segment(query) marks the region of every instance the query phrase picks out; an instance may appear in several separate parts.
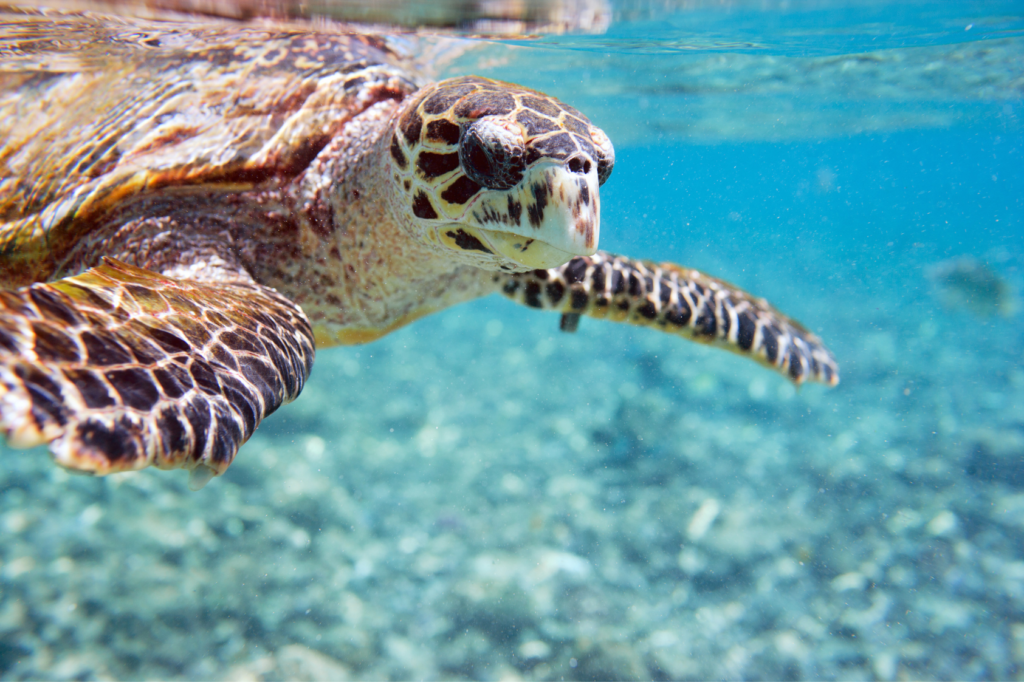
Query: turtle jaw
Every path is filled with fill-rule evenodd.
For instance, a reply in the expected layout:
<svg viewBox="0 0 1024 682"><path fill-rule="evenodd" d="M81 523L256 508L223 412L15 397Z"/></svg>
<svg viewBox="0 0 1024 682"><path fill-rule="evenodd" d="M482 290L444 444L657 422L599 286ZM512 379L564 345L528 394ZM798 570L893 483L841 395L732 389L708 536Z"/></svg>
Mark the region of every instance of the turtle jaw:
<svg viewBox="0 0 1024 682"><path fill-rule="evenodd" d="M588 173L574 172L564 164L550 164L533 170L516 186L506 191L484 191L469 204L457 223L441 227L438 232L441 241L455 250L487 252L512 262L516 268L534 269L556 267L578 256L590 256L598 249L600 216L596 165L588 163Z"/></svg>
<svg viewBox="0 0 1024 682"><path fill-rule="evenodd" d="M438 229L439 241L455 251L473 251L485 254L496 255L515 264L515 269L545 269L560 266L578 255L592 255L569 252L535 238L525 238L517 234L494 230L489 230L462 224L451 224Z"/></svg>

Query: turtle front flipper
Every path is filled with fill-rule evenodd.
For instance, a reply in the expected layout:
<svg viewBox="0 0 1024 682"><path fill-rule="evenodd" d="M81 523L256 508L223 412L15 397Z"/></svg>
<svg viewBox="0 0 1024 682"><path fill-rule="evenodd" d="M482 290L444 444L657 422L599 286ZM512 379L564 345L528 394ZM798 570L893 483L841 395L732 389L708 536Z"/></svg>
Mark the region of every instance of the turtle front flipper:
<svg viewBox="0 0 1024 682"><path fill-rule="evenodd" d="M527 306L563 312L562 330L574 331L580 315L651 327L748 356L786 375L797 384L809 379L835 386L839 381L838 367L833 356L819 338L779 312L762 299L757 299L734 286L696 271L668 263L657 264L599 252L592 256L575 258L560 267L508 275L502 293Z"/></svg>
<svg viewBox="0 0 1024 682"><path fill-rule="evenodd" d="M0 429L13 447L31 447L47 442L56 463L73 470L98 475L152 467L191 469L190 487L197 489L227 469L238 450L265 416L298 396L309 374L314 357L313 335L308 320L298 307L272 290L258 285L173 279L105 258L103 264L81 275L0 293Z"/></svg>

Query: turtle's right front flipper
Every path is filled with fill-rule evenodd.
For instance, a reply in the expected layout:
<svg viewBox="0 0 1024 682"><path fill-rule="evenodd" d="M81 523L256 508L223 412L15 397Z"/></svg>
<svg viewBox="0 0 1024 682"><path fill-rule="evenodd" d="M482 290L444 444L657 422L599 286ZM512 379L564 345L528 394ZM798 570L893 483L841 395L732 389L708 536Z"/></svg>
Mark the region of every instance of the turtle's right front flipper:
<svg viewBox="0 0 1024 682"><path fill-rule="evenodd" d="M104 264L82 275L0 293L0 429L13 447L31 447L47 442L56 462L72 470L100 475L152 466L190 469L193 490L226 470L238 450L265 416L298 396L309 374L314 356L313 335L308 321L299 308L272 290L254 284L210 283L171 279L106 258Z"/></svg>
<svg viewBox="0 0 1024 682"><path fill-rule="evenodd" d="M735 286L692 269L668 263L653 263L597 251L593 256L574 258L560 267L506 275L502 290L505 295L527 306L563 312L562 330L574 331L581 315L651 327L748 356L769 367L786 375L797 384L810 379L834 386L839 382L838 366L832 354L818 337L778 311L763 299L756 298Z"/></svg>

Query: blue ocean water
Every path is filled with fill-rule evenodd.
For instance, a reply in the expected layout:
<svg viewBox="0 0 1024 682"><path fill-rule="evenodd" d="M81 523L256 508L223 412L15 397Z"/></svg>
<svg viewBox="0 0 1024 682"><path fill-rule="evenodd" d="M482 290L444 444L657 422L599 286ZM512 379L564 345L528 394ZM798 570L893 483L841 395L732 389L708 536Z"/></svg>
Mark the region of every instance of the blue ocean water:
<svg viewBox="0 0 1024 682"><path fill-rule="evenodd" d="M102 479L73 478L49 463L45 451L5 451L0 483L0 670L6 678L391 679L1018 679L1024 667L1024 316L984 314L977 289L952 306L933 268L966 255L985 265L1017 299L1024 288L1024 22L1019 4L797 3L782 6L706 5L690 11L615 4L607 33L489 43L458 58L449 69L516 80L577 105L616 141L617 167L601 194L603 250L686 264L763 296L823 338L841 363L841 385L800 387L744 358L651 331L584 319L575 335L558 332L558 319L493 297L439 313L371 345L322 351L304 395L263 424L226 475L193 494L181 472L145 472Z"/></svg>

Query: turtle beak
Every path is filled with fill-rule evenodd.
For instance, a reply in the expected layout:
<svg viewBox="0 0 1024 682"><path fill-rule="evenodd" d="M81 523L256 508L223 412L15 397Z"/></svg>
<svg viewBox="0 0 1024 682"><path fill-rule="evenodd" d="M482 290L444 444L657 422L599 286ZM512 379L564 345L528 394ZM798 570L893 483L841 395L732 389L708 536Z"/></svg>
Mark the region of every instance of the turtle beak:
<svg viewBox="0 0 1024 682"><path fill-rule="evenodd" d="M517 186L505 191L486 192L467 212L467 218L472 217L471 226L462 225L463 229L472 231L476 239L489 249L523 266L534 269L556 267L578 256L592 255L598 248L600 218L599 183L596 163L587 163L587 172L582 172L583 163L549 164L533 169Z"/></svg>

